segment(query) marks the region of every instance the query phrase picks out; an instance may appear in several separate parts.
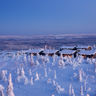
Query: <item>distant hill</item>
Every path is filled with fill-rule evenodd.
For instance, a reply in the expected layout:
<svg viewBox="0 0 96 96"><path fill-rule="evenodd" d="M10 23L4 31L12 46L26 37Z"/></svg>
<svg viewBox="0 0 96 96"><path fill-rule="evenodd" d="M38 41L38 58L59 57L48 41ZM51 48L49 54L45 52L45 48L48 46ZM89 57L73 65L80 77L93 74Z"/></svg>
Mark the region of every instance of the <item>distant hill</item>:
<svg viewBox="0 0 96 96"><path fill-rule="evenodd" d="M96 34L91 35L89 34L85 35L87 34L80 34L82 35L77 34L73 35L75 34L61 34L59 35L42 35L26 36L0 36L0 50L18 50L25 49L34 48L45 47L43 46L47 45L54 48L58 48L63 45L70 45L68 46L75 45L92 45L96 44Z"/></svg>

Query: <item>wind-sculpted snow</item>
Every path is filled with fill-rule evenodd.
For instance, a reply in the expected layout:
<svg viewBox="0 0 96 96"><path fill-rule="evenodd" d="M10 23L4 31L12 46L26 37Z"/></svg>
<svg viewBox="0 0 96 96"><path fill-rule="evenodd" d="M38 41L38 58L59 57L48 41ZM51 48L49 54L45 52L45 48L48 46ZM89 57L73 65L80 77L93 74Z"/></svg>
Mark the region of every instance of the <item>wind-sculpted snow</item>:
<svg viewBox="0 0 96 96"><path fill-rule="evenodd" d="M25 51L19 51L9 52L3 51L1 55L0 56L0 96L96 96L96 59L94 58L87 58L85 59L81 56L80 55L75 58L66 56L65 57L61 56L53 55L52 57L47 55L44 56L40 55L35 56L26 54L23 54L27 52L32 52L32 50L27 50ZM43 51L48 52L55 52L55 50L45 50ZM34 49L34 52L38 52L43 49Z"/></svg>

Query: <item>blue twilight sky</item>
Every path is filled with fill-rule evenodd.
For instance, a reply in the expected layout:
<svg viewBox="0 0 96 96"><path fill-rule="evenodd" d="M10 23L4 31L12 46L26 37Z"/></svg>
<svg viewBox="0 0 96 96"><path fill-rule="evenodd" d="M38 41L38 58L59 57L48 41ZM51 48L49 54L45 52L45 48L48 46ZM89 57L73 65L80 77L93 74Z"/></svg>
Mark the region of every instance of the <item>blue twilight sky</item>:
<svg viewBox="0 0 96 96"><path fill-rule="evenodd" d="M0 0L0 35L33 35L40 34L67 34L72 33L70 34L77 33L85 33L83 34L92 33L96 33L96 0Z"/></svg>

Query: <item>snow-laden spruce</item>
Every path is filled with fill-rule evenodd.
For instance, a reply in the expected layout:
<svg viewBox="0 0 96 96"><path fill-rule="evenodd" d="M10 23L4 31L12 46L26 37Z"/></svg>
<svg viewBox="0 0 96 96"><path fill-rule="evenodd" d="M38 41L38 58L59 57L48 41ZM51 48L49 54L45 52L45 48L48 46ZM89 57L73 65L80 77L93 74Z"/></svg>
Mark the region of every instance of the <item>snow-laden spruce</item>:
<svg viewBox="0 0 96 96"><path fill-rule="evenodd" d="M30 82L31 85L35 84L33 82L33 77L31 77Z"/></svg>
<svg viewBox="0 0 96 96"><path fill-rule="evenodd" d="M24 84L28 84L28 79L25 75L25 73L23 67L22 67L19 74L18 73L17 80L18 82L22 82L23 79L24 83Z"/></svg>
<svg viewBox="0 0 96 96"><path fill-rule="evenodd" d="M56 70L54 70L54 79L58 78L57 77L56 74Z"/></svg>
<svg viewBox="0 0 96 96"><path fill-rule="evenodd" d="M0 78L4 81L6 82L7 80L6 74L7 76L7 70L2 70L0 74Z"/></svg>
<svg viewBox="0 0 96 96"><path fill-rule="evenodd" d="M83 80L82 75L82 70L80 68L79 73L79 78L80 82L82 82L82 78Z"/></svg>
<svg viewBox="0 0 96 96"><path fill-rule="evenodd" d="M69 96L73 95L72 94L72 84L70 84L69 87Z"/></svg>
<svg viewBox="0 0 96 96"><path fill-rule="evenodd" d="M4 86L0 84L0 96L5 96L3 90L4 90Z"/></svg>
<svg viewBox="0 0 96 96"><path fill-rule="evenodd" d="M44 70L45 77L47 77L47 69L45 67Z"/></svg>
<svg viewBox="0 0 96 96"><path fill-rule="evenodd" d="M8 81L7 94L9 96L15 96L13 90L13 86L11 72L9 75Z"/></svg>
<svg viewBox="0 0 96 96"><path fill-rule="evenodd" d="M81 96L84 96L83 90L83 86L80 87L80 92Z"/></svg>
<svg viewBox="0 0 96 96"><path fill-rule="evenodd" d="M37 71L36 74L35 81L38 81L39 79L39 75Z"/></svg>

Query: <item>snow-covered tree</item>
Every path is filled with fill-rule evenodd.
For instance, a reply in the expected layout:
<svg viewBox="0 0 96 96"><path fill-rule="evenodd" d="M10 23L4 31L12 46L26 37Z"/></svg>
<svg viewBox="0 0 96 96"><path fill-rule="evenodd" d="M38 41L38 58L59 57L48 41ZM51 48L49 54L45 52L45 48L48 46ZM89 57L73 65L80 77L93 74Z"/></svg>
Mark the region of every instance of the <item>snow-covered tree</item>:
<svg viewBox="0 0 96 96"><path fill-rule="evenodd" d="M32 61L30 61L32 66L34 63L33 55L31 54L30 60Z"/></svg>
<svg viewBox="0 0 96 96"><path fill-rule="evenodd" d="M81 86L80 91L81 96L84 96L83 90L83 86Z"/></svg>
<svg viewBox="0 0 96 96"><path fill-rule="evenodd" d="M25 54L24 55L24 62L27 62L27 58Z"/></svg>
<svg viewBox="0 0 96 96"><path fill-rule="evenodd" d="M60 58L58 64L60 65L58 66L63 66L64 68L65 64L65 63L62 58Z"/></svg>
<svg viewBox="0 0 96 96"><path fill-rule="evenodd" d="M53 86L56 86L57 84L57 83L54 79L52 82Z"/></svg>
<svg viewBox="0 0 96 96"><path fill-rule="evenodd" d="M50 61L48 56L45 56L45 62L47 63L51 62Z"/></svg>
<svg viewBox="0 0 96 96"><path fill-rule="evenodd" d="M71 96L72 92L72 84L70 84L69 87L69 96Z"/></svg>
<svg viewBox="0 0 96 96"><path fill-rule="evenodd" d="M3 81L7 81L7 76L6 78L7 70L2 70L1 72L1 76L0 76Z"/></svg>
<svg viewBox="0 0 96 96"><path fill-rule="evenodd" d="M63 92L64 92L64 88L62 88L58 83L56 86L56 90L59 94Z"/></svg>
<svg viewBox="0 0 96 96"><path fill-rule="evenodd" d="M88 93L86 96L90 96Z"/></svg>
<svg viewBox="0 0 96 96"><path fill-rule="evenodd" d="M53 57L52 66L54 66L56 61L56 56L54 55Z"/></svg>
<svg viewBox="0 0 96 96"><path fill-rule="evenodd" d="M20 82L22 80L24 80L24 84L28 84L28 79L25 75L25 73L23 67L20 71L20 73L18 77L17 76L17 81Z"/></svg>
<svg viewBox="0 0 96 96"><path fill-rule="evenodd" d="M73 87L72 90L72 96L75 96L75 93Z"/></svg>
<svg viewBox="0 0 96 96"><path fill-rule="evenodd" d="M55 96L53 93L51 96Z"/></svg>
<svg viewBox="0 0 96 96"><path fill-rule="evenodd" d="M39 62L40 61L36 60L36 65L39 65Z"/></svg>
<svg viewBox="0 0 96 96"><path fill-rule="evenodd" d="M37 72L36 71L36 76L35 81L39 80L39 76Z"/></svg>
<svg viewBox="0 0 96 96"><path fill-rule="evenodd" d="M29 54L28 56L28 62L32 61L31 60L31 56Z"/></svg>
<svg viewBox="0 0 96 96"><path fill-rule="evenodd" d="M33 85L33 77L31 77L30 84Z"/></svg>
<svg viewBox="0 0 96 96"><path fill-rule="evenodd" d="M86 91L86 83L87 83L85 79L84 81L84 91Z"/></svg>
<svg viewBox="0 0 96 96"><path fill-rule="evenodd" d="M45 77L47 77L47 69L46 68L44 69Z"/></svg>
<svg viewBox="0 0 96 96"><path fill-rule="evenodd" d="M79 79L81 83L82 81L82 70L79 70Z"/></svg>
<svg viewBox="0 0 96 96"><path fill-rule="evenodd" d="M56 79L56 70L54 70L54 79Z"/></svg>
<svg viewBox="0 0 96 96"><path fill-rule="evenodd" d="M75 94L74 90L72 86L72 84L70 84L69 87L69 96L75 96Z"/></svg>
<svg viewBox="0 0 96 96"><path fill-rule="evenodd" d="M9 96L15 96L13 90L13 86L11 72L9 75L8 81L7 94Z"/></svg>
<svg viewBox="0 0 96 96"><path fill-rule="evenodd" d="M4 91L3 93L4 88L1 84L0 87L0 96L4 96Z"/></svg>

